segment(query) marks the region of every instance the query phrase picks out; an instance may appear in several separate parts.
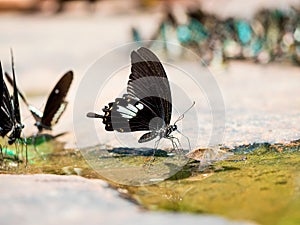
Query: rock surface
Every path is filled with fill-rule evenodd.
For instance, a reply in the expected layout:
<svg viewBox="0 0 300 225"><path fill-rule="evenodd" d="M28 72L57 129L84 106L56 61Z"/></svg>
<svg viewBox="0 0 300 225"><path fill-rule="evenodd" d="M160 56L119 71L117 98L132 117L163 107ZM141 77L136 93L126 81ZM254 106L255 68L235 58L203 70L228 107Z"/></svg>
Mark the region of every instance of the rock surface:
<svg viewBox="0 0 300 225"><path fill-rule="evenodd" d="M57 224L66 225L87 224L91 225L108 224L128 224L132 225L139 224L154 224L158 225L163 224L204 224L221 225L247 224L249 223L233 222L215 216L152 212L144 211L132 203L119 197L117 191L110 189L106 183L100 180L90 180L75 176L41 175L0 175L0 199L1 203L0 210L0 220L2 225L13 225L17 224L28 225L40 224L47 225Z"/></svg>

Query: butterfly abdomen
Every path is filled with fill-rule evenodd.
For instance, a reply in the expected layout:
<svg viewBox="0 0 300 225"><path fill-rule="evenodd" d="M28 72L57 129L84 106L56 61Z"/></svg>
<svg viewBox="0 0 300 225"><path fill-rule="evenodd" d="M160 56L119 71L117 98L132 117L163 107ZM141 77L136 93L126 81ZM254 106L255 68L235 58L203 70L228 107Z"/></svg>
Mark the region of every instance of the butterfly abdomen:
<svg viewBox="0 0 300 225"><path fill-rule="evenodd" d="M104 116L102 116L103 121L102 121L105 126L105 130L109 131L113 131L112 123L111 119L111 115L113 107L113 103L109 103L109 105L104 107L102 110L104 112Z"/></svg>
<svg viewBox="0 0 300 225"><path fill-rule="evenodd" d="M144 133L146 134L142 135L138 141L140 143L142 143L150 141L156 138L158 134L156 131L151 131L153 132Z"/></svg>

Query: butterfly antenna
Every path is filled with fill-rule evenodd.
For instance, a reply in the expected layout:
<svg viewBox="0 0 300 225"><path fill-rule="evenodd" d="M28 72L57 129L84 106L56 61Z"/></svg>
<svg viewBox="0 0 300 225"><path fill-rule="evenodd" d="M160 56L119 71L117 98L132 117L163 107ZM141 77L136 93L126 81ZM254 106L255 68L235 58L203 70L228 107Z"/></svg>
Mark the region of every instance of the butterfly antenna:
<svg viewBox="0 0 300 225"><path fill-rule="evenodd" d="M22 155L23 153L23 148L25 144L25 168L27 168L29 160L28 155L27 141L26 137L23 137L23 139L21 143L22 145Z"/></svg>
<svg viewBox="0 0 300 225"><path fill-rule="evenodd" d="M0 153L1 157L0 161L0 165L2 165L4 158L2 149L2 145L0 143Z"/></svg>
<svg viewBox="0 0 300 225"><path fill-rule="evenodd" d="M174 125L176 125L176 123L183 119L185 114L190 110L191 110L191 108L195 105L195 101L193 101L192 105L182 114L181 114L175 122Z"/></svg>

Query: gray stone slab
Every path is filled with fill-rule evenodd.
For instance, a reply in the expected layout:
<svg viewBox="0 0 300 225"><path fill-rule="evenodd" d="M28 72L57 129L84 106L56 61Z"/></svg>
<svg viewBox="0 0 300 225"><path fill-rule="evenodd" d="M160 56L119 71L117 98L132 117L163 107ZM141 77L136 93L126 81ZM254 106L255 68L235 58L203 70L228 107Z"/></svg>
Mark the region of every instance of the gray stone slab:
<svg viewBox="0 0 300 225"><path fill-rule="evenodd" d="M106 183L100 180L89 180L81 177L73 176L43 175L0 175L0 203L0 220L1 225L14 225L18 224L27 225L41 224L46 225L58 224L63 225L73 225L86 224L90 225L109 224L120 224L141 225L154 224L158 225L165 224L199 224L226 225L249 224L249 223L234 222L219 217L208 215L197 215L173 213L151 212L142 210L134 204L120 197L118 192L108 187Z"/></svg>

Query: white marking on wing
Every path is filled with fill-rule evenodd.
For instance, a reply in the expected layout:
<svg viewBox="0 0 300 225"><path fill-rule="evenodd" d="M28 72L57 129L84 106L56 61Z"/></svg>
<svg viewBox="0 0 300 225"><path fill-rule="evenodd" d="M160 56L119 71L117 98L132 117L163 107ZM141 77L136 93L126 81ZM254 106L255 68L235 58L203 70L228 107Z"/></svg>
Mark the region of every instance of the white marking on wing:
<svg viewBox="0 0 300 225"><path fill-rule="evenodd" d="M132 116L133 118L136 114L137 113L133 112L130 110L122 106L117 105L119 106L118 107L117 111L121 113L122 114L126 114Z"/></svg>
<svg viewBox="0 0 300 225"><path fill-rule="evenodd" d="M144 107L144 105L140 103L139 102L136 106L136 108L139 108L137 109L142 110Z"/></svg>
<svg viewBox="0 0 300 225"><path fill-rule="evenodd" d="M121 113L121 116L124 118L130 119L134 117L133 116Z"/></svg>
<svg viewBox="0 0 300 225"><path fill-rule="evenodd" d="M127 108L136 113L138 112L138 109L134 106L132 104L128 104L127 107Z"/></svg>
<svg viewBox="0 0 300 225"><path fill-rule="evenodd" d="M66 108L68 103L67 102L63 102L60 106L59 108L52 119L51 124L51 126L55 125L58 121L62 115Z"/></svg>
<svg viewBox="0 0 300 225"><path fill-rule="evenodd" d="M28 106L30 107L28 107L30 111L36 115L37 117L42 118L43 117L43 113L41 111L34 107L30 105Z"/></svg>

